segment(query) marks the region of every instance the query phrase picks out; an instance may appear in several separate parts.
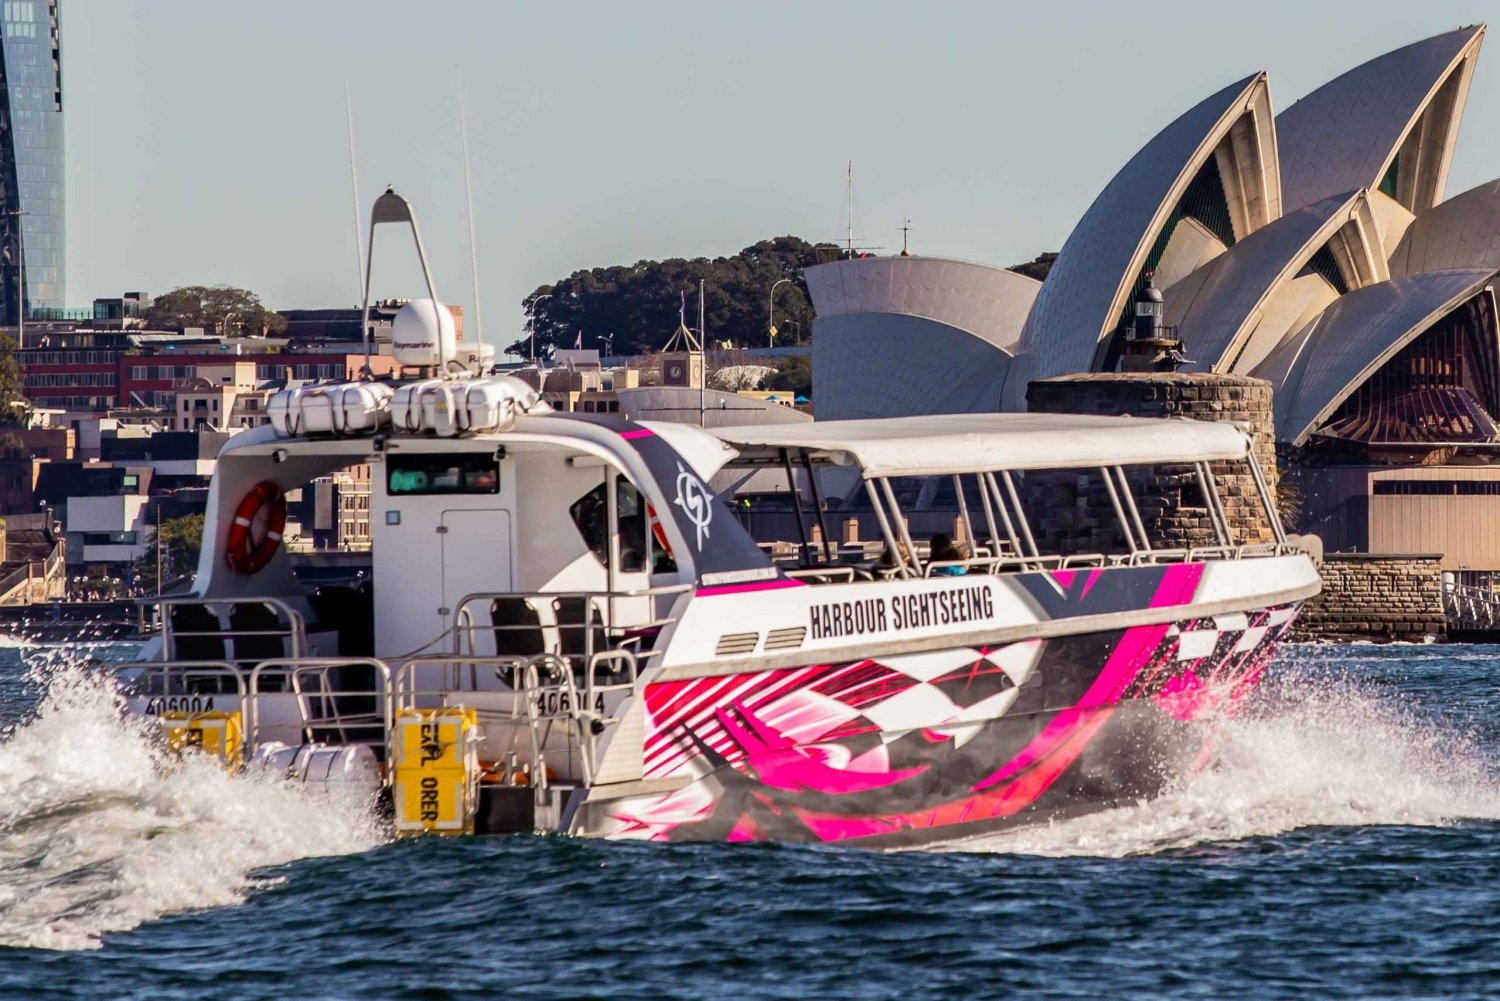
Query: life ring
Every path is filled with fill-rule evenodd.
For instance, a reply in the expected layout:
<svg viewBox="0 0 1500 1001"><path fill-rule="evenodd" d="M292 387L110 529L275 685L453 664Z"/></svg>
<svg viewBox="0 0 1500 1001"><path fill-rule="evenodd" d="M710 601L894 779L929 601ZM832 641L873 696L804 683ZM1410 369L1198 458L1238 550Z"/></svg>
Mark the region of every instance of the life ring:
<svg viewBox="0 0 1500 1001"><path fill-rule="evenodd" d="M236 509L229 531L226 556L229 567L240 575L253 575L269 563L281 541L287 517L286 499L282 490L273 482L263 481L255 486L242 500ZM265 529L257 540L253 529L259 520Z"/></svg>

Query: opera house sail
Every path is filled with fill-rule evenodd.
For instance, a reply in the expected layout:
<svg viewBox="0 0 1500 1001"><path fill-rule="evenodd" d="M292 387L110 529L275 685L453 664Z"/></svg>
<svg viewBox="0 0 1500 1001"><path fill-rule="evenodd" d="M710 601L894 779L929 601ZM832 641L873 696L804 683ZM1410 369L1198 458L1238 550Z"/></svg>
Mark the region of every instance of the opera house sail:
<svg viewBox="0 0 1500 1001"><path fill-rule="evenodd" d="M1332 548L1443 553L1449 570L1500 570L1500 530L1477 541L1463 526L1500 519L1500 399L1500 335L1493 284L1500 265L1500 179L1447 199L1448 179L1485 28L1475 24L1414 42L1348 70L1276 113L1267 73L1237 79L1182 112L1125 161L1079 219L1041 285L988 266L923 259L848 260L808 269L817 315L814 374L819 416L871 416L1024 408L1027 384L1041 377L1119 369L1134 300L1149 283L1162 295L1162 323L1181 344L1186 369L1258 377L1273 385L1277 440L1289 479L1301 489L1301 529L1323 533Z"/></svg>

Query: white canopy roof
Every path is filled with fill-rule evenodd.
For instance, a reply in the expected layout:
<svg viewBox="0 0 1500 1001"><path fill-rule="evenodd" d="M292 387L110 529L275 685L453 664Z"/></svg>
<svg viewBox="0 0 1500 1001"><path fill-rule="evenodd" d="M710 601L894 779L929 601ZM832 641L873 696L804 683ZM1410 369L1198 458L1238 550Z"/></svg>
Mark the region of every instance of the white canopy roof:
<svg viewBox="0 0 1500 1001"><path fill-rule="evenodd" d="M1245 432L1234 424L1188 420L1029 413L996 413L992 414L937 415L871 420L825 421L794 425L711 428L709 432L738 449L740 461L778 458L780 448L811 451L814 459L861 466L865 478L934 475L992 470L1016 470L1238 459L1246 456L1251 442Z"/></svg>

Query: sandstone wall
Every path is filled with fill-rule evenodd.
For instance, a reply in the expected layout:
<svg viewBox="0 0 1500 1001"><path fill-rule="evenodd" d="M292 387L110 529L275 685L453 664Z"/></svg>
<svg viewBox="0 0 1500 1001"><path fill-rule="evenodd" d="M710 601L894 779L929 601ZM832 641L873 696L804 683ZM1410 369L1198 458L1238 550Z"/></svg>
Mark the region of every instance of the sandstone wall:
<svg viewBox="0 0 1500 1001"><path fill-rule="evenodd" d="M1027 389L1028 410L1035 412L1186 418L1241 423L1252 436L1254 455L1274 495L1276 480L1274 425L1271 384L1255 378L1217 373L1091 373L1061 376L1032 382ZM1106 489L1099 476L1081 476L1079 472L1027 475L1027 507L1042 552L1095 552L1117 550L1123 545ZM1169 548L1216 545L1213 526L1191 465L1165 464L1150 469L1129 471L1130 485L1154 548ZM1215 481L1236 543L1271 541L1274 536L1252 476L1242 463L1214 463Z"/></svg>
<svg viewBox="0 0 1500 1001"><path fill-rule="evenodd" d="M1327 554L1321 569L1323 592L1305 603L1295 624L1292 639L1304 641L1319 640L1380 639L1418 641L1429 635L1442 638L1447 630L1442 595L1440 555L1412 554Z"/></svg>

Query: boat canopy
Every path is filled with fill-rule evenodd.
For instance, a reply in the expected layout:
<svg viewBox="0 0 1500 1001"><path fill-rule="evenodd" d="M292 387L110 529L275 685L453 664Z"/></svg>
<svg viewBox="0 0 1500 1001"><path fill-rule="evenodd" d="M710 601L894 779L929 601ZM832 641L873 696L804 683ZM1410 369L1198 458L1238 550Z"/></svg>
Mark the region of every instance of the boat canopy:
<svg viewBox="0 0 1500 1001"><path fill-rule="evenodd" d="M713 428L708 431L738 450L737 465L780 460L781 450L806 452L812 460L860 467L866 479L897 476L925 476L986 471L1070 468L1243 459L1251 449L1248 434L1236 424L1175 418L1164 419L1035 413L996 413L921 416L871 420L817 421L813 423Z"/></svg>

